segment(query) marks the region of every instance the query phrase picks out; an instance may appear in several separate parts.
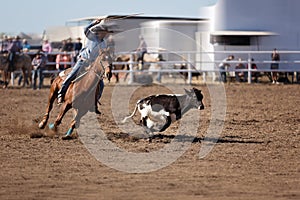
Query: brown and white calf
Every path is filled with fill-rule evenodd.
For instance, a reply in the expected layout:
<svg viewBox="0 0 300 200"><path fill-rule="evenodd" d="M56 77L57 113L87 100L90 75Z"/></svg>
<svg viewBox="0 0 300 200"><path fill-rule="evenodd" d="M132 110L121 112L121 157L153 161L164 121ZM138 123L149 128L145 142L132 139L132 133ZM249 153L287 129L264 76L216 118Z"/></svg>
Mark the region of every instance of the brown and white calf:
<svg viewBox="0 0 300 200"><path fill-rule="evenodd" d="M200 90L194 88L190 90L185 90L185 94L167 94L153 95L139 100L136 104L135 108L133 112L130 116L124 118L123 123L125 123L128 119L133 117L138 109L141 115L140 123L143 126L150 132L156 131L154 129L155 125L161 123L163 124L158 131L161 132L165 131L171 124L173 122L180 119L187 112L191 109L197 109L201 110L204 109L203 101L203 96Z"/></svg>

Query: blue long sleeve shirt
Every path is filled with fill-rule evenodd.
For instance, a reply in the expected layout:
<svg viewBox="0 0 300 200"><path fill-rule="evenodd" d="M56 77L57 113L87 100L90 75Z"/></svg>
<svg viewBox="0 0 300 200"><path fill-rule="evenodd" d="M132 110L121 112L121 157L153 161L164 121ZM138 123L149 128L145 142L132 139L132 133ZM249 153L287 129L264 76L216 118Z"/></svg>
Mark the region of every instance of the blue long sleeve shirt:
<svg viewBox="0 0 300 200"><path fill-rule="evenodd" d="M107 46L105 40L104 42L104 38L99 38L96 33L97 32L93 32L93 29L96 27L101 27L101 22L96 22L94 21L86 27L85 26L84 32L88 40L86 44L86 47L83 48L79 54L79 57L83 57L81 58L87 59L92 62L98 57L100 49L105 49Z"/></svg>

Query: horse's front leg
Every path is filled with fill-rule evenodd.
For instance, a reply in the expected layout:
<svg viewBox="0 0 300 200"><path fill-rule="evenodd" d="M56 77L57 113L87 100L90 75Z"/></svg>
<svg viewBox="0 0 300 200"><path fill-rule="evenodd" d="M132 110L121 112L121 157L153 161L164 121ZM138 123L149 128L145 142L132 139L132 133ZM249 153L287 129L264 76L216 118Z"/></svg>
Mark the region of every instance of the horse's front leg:
<svg viewBox="0 0 300 200"><path fill-rule="evenodd" d="M68 130L64 136L63 135L62 139L65 140L73 139L72 134L74 130L77 127L75 126L79 127L80 120L83 115L83 113L79 111L76 108L74 111L74 116L73 120L72 120Z"/></svg>
<svg viewBox="0 0 300 200"><path fill-rule="evenodd" d="M71 123L68 130L64 136L61 138L64 140L73 139L72 134L76 126L76 121L77 123L76 118L74 118L71 122Z"/></svg>
<svg viewBox="0 0 300 200"><path fill-rule="evenodd" d="M49 129L56 131L58 126L60 125L63 118L67 111L71 108L72 108L71 103L70 103L65 102L61 105L59 114L56 119L54 123L49 124Z"/></svg>
<svg viewBox="0 0 300 200"><path fill-rule="evenodd" d="M48 121L49 117L49 115L50 111L48 111L44 114L42 121L41 121L38 126L40 129L44 129ZM48 107L47 109L48 110Z"/></svg>
<svg viewBox="0 0 300 200"><path fill-rule="evenodd" d="M40 129L44 129L48 121L50 113L53 107L53 104L56 99L57 95L57 93L55 89L51 89L50 91L48 103L46 110L46 112L43 117L42 121L39 123L39 127Z"/></svg>

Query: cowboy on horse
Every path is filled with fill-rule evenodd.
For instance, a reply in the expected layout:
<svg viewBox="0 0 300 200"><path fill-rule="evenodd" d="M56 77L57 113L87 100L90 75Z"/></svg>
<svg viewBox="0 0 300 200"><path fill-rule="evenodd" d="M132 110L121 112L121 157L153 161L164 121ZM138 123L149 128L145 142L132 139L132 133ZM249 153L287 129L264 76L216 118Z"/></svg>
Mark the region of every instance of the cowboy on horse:
<svg viewBox="0 0 300 200"><path fill-rule="evenodd" d="M67 90L70 84L76 77L79 71L85 67L83 66L86 66L94 62L99 54L99 50L101 49L105 49L106 48L106 44L104 40L105 37L110 33L113 31L109 31L107 26L105 25L104 24L104 19L96 19L84 29L84 33L88 39L86 47L82 49L78 56L77 62L76 63L62 84L61 88L58 92L58 104L60 104L64 101L64 97ZM99 91L96 93L98 94L97 99L98 101L99 100L102 94L104 87L104 83L102 79L99 82ZM99 114L100 114L100 112L97 108L97 101L95 107L95 112Z"/></svg>
<svg viewBox="0 0 300 200"><path fill-rule="evenodd" d="M11 37L7 37L2 40L0 55L0 68L3 72L3 73L2 77L5 84L2 88L7 88L9 80L9 73L10 73L16 70L21 70L24 78L23 87L24 87L27 82L28 77L31 83L31 76L30 78L32 66L31 63L31 59L29 55L22 53L21 54L22 46L19 35L18 37L17 35L13 40Z"/></svg>
<svg viewBox="0 0 300 200"><path fill-rule="evenodd" d="M14 60L16 53L20 53L22 49L22 45L20 39L19 35L18 37L17 35L8 45L7 49L8 53L8 58L9 64L8 71L12 72L13 70L14 72Z"/></svg>

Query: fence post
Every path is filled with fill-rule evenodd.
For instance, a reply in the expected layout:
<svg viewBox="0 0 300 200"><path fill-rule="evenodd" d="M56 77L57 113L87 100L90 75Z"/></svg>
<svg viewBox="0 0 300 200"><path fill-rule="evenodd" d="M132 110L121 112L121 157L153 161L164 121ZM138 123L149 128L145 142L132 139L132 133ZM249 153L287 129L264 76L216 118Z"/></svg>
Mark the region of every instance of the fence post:
<svg viewBox="0 0 300 200"><path fill-rule="evenodd" d="M249 52L248 57L248 70L247 68L248 72L248 82L250 85L252 78L252 76L251 71L252 71L251 67L252 63L251 55Z"/></svg>
<svg viewBox="0 0 300 200"><path fill-rule="evenodd" d="M202 71L203 82L206 83L206 72Z"/></svg>
<svg viewBox="0 0 300 200"><path fill-rule="evenodd" d="M129 72L129 79L128 84L132 84L134 79L133 68L133 54L130 54L130 60L129 69L130 67Z"/></svg>
<svg viewBox="0 0 300 200"><path fill-rule="evenodd" d="M191 84L192 82L192 76L191 69L192 71L191 67L191 63L190 65L191 59L190 53L188 53L188 61L187 65L188 71L188 84Z"/></svg>

